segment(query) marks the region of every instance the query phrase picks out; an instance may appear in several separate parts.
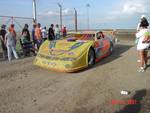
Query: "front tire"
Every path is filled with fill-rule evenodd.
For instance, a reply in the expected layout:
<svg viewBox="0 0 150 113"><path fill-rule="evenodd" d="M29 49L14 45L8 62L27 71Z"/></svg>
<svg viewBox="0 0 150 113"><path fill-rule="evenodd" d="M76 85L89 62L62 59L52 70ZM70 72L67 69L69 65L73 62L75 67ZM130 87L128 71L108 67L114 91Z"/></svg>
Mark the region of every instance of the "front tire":
<svg viewBox="0 0 150 113"><path fill-rule="evenodd" d="M90 67L95 64L95 53L93 48L90 48L88 54L88 67Z"/></svg>
<svg viewBox="0 0 150 113"><path fill-rule="evenodd" d="M111 41L110 46L109 50L111 54L113 51L113 43Z"/></svg>

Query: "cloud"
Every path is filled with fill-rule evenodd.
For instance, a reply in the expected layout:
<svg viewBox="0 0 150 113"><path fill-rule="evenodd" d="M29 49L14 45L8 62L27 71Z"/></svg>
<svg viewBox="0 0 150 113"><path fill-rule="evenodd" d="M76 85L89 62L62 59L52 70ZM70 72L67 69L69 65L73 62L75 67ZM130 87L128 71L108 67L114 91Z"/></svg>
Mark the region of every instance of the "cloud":
<svg viewBox="0 0 150 113"><path fill-rule="evenodd" d="M46 11L44 12L40 12L38 15L42 17L46 17L47 15L47 17L52 16L59 16L61 14L57 11ZM64 9L62 11L62 16L72 16L74 14L73 10L72 10L68 8Z"/></svg>
<svg viewBox="0 0 150 113"><path fill-rule="evenodd" d="M147 13L148 12L148 8L147 3L150 1L145 0L147 1L135 0L129 0L131 1L127 0L126 1L123 5L122 7L124 8L121 10L121 13L129 14L142 13Z"/></svg>
<svg viewBox="0 0 150 113"><path fill-rule="evenodd" d="M125 19L136 16L136 15L147 14L150 12L150 6L149 8L150 1L148 0L125 0L121 1L121 2L117 4L115 9L111 11L110 12L106 18L105 20L107 21L110 20L108 21L123 19L123 18Z"/></svg>
<svg viewBox="0 0 150 113"><path fill-rule="evenodd" d="M140 3L134 4L130 3L126 3L123 7L122 13L130 14L139 13L145 13L146 12L146 8L142 5L144 4L138 4Z"/></svg>

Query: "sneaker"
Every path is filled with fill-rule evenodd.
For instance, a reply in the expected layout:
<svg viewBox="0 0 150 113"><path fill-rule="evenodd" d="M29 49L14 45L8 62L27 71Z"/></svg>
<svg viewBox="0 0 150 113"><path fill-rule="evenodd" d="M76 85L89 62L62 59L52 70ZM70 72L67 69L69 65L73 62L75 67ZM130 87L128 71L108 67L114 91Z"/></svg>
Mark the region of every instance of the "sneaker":
<svg viewBox="0 0 150 113"><path fill-rule="evenodd" d="M140 60L137 60L137 62L140 62Z"/></svg>
<svg viewBox="0 0 150 113"><path fill-rule="evenodd" d="M144 67L142 68L146 69L147 68L147 64L144 64Z"/></svg>
<svg viewBox="0 0 150 113"><path fill-rule="evenodd" d="M140 72L144 72L145 71L144 68L145 67L141 67L136 71Z"/></svg>

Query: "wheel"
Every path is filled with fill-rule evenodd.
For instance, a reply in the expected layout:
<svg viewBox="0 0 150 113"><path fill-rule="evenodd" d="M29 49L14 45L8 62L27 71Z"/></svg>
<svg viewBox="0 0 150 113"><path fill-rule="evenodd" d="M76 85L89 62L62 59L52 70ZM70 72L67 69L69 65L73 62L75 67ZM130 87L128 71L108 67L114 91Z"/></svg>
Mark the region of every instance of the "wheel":
<svg viewBox="0 0 150 113"><path fill-rule="evenodd" d="M88 54L88 67L90 67L95 64L95 53L93 48L90 48Z"/></svg>
<svg viewBox="0 0 150 113"><path fill-rule="evenodd" d="M109 50L111 54L113 51L113 46L112 42L111 42Z"/></svg>

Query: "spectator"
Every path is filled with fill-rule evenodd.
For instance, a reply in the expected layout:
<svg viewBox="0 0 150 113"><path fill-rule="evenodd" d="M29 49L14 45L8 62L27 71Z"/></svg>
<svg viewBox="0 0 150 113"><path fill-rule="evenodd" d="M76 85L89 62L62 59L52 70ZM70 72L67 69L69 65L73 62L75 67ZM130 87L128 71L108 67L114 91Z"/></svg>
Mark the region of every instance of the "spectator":
<svg viewBox="0 0 150 113"><path fill-rule="evenodd" d="M37 49L39 49L42 43L42 38L41 25L42 24L38 23L35 30L35 36L37 44Z"/></svg>
<svg viewBox="0 0 150 113"><path fill-rule="evenodd" d="M30 37L30 33L28 29L28 24L25 24L23 29L22 32L22 36L24 32L27 32L27 40L30 41L31 41Z"/></svg>
<svg viewBox="0 0 150 113"><path fill-rule="evenodd" d="M143 27L144 25L147 29L149 25L149 24L147 20L145 15L142 15L140 21L140 22L137 27L137 32L141 32L139 31L143 29ZM136 37L135 43L137 46L139 39L139 37ZM138 50L137 53L140 58L140 54ZM138 62L140 62L139 58L137 61Z"/></svg>
<svg viewBox="0 0 150 113"><path fill-rule="evenodd" d="M137 31L140 31L142 29L141 24L141 22L145 21L145 25L146 23L145 27L146 25L148 28L149 24L147 20L145 15L141 15L140 22L139 22L137 27Z"/></svg>
<svg viewBox="0 0 150 113"><path fill-rule="evenodd" d="M63 37L67 36L67 31L65 25L62 29L62 31Z"/></svg>
<svg viewBox="0 0 150 113"><path fill-rule="evenodd" d="M13 33L11 28L9 28L9 30L7 31L10 31L6 34L5 38L5 42L7 49L8 56L8 60L11 61L12 57L12 52L14 56L17 60L18 58L18 56L16 52L15 45L14 35L15 36Z"/></svg>
<svg viewBox="0 0 150 113"><path fill-rule="evenodd" d="M7 27L4 25L1 26L0 34L0 38L2 49L3 54L3 58L6 59L7 55L7 49L5 43L5 37L6 33L7 33L5 29Z"/></svg>
<svg viewBox="0 0 150 113"><path fill-rule="evenodd" d="M21 37L21 40L22 44L28 43L29 42L27 36L28 36L28 32L26 31L24 31Z"/></svg>
<svg viewBox="0 0 150 113"><path fill-rule="evenodd" d="M42 30L42 35L43 41L47 40L47 31L45 26Z"/></svg>
<svg viewBox="0 0 150 113"><path fill-rule="evenodd" d="M55 35L54 34L54 28L53 30L54 25L52 23L48 31L48 39L50 40L54 40Z"/></svg>
<svg viewBox="0 0 150 113"><path fill-rule="evenodd" d="M139 40L137 44L137 49L139 56L140 60L140 64L139 67L138 72L144 72L146 68L147 62L147 53L146 49L148 48L150 44L148 43L143 43L145 37L145 33L149 31L148 29L148 25L149 25L147 21L143 20L142 20L140 24L141 29L140 30L136 35L137 38L139 38Z"/></svg>
<svg viewBox="0 0 150 113"><path fill-rule="evenodd" d="M35 49L33 45L32 46L32 42L29 41L27 37L28 37L28 32L26 31L24 31L21 37L21 42L24 55L25 56L27 56L28 52L30 55L30 50L35 56Z"/></svg>
<svg viewBox="0 0 150 113"><path fill-rule="evenodd" d="M60 25L56 24L55 31L55 37L56 41L58 39L60 39L60 31L59 26Z"/></svg>
<svg viewBox="0 0 150 113"><path fill-rule="evenodd" d="M13 35L13 37L15 42L15 46L16 48L17 39L17 35L15 29L14 30L15 25L13 24L11 24L9 28L9 30Z"/></svg>
<svg viewBox="0 0 150 113"><path fill-rule="evenodd" d="M32 34L32 38L34 46L35 48L36 42L35 33L36 25L37 24L33 24Z"/></svg>

